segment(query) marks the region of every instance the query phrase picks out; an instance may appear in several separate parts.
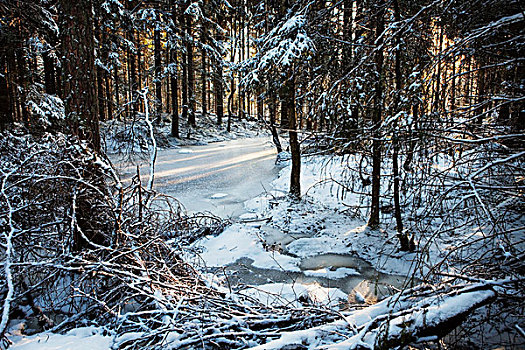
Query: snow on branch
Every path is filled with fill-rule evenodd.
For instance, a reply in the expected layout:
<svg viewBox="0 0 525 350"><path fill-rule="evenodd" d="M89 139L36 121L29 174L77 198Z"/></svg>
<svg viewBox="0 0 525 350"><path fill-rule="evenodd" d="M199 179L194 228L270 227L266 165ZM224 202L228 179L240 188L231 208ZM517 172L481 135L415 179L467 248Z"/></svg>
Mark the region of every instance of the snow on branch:
<svg viewBox="0 0 525 350"><path fill-rule="evenodd" d="M246 77L242 80L244 85L249 85L252 83L260 83L259 77L263 76L269 73L273 70L281 71L289 69L294 64L308 59L307 55L315 50L314 42L307 33L307 17L302 14L296 14L284 22L282 22L267 34L259 40L260 44L260 51L256 56L244 62L242 65L250 70Z"/></svg>

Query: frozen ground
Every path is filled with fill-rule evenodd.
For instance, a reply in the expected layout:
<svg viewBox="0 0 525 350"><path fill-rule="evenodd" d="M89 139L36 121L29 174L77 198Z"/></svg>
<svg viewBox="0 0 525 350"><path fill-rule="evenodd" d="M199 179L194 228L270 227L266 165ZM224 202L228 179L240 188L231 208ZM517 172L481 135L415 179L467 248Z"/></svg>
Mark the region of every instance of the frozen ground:
<svg viewBox="0 0 525 350"><path fill-rule="evenodd" d="M159 150L156 165L154 188L159 192L173 196L179 200L189 212L209 211L224 218L231 217L237 217L246 213L242 203L260 194L270 187L270 182L275 179L279 169L275 164L275 150L268 137L238 139L224 142L218 142L197 146L188 146ZM136 174L136 165L128 162L121 162L116 164L126 183ZM142 183L147 183L149 176L149 163L142 161L141 165Z"/></svg>

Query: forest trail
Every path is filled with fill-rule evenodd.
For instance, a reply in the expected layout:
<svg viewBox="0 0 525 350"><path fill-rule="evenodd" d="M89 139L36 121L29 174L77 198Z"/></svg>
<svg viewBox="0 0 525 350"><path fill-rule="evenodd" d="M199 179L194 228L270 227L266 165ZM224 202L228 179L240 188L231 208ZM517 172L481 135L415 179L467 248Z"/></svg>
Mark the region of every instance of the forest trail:
<svg viewBox="0 0 525 350"><path fill-rule="evenodd" d="M245 212L243 205L244 202L270 189L270 184L277 176L279 169L275 164L276 152L268 137L258 137L256 138L240 139L214 143L200 146L189 146L159 150L155 167L155 178L154 187L156 191L172 196L179 200L189 213L201 211L209 211L223 218L237 218ZM120 163L117 167L122 175L124 181L129 181L136 173L136 165ZM147 183L149 171L149 163L145 161L140 164L143 184Z"/></svg>

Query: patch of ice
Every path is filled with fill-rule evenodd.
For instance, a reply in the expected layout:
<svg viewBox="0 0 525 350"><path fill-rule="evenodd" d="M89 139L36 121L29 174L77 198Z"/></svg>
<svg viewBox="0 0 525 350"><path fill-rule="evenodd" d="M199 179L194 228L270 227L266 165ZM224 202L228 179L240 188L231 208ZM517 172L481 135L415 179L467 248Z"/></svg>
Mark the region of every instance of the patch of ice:
<svg viewBox="0 0 525 350"><path fill-rule="evenodd" d="M361 275L358 271L352 268L342 267L333 270L328 269L330 268L322 268L315 270L306 270L302 272L307 276L318 277L323 277L331 279L338 279L343 278L347 276L354 275Z"/></svg>
<svg viewBox="0 0 525 350"><path fill-rule="evenodd" d="M332 237L322 236L324 237L305 238L301 238L294 241L287 246L288 250L292 253L298 256L303 257L307 257L327 253L327 252L339 254L344 254L348 253L348 247L339 239Z"/></svg>
<svg viewBox="0 0 525 350"><path fill-rule="evenodd" d="M190 154L195 152L193 150L188 148L183 148L185 149L181 149L177 152L180 154Z"/></svg>
<svg viewBox="0 0 525 350"><path fill-rule="evenodd" d="M226 193L216 193L214 194L209 198L214 199L221 199L228 196L228 194Z"/></svg>

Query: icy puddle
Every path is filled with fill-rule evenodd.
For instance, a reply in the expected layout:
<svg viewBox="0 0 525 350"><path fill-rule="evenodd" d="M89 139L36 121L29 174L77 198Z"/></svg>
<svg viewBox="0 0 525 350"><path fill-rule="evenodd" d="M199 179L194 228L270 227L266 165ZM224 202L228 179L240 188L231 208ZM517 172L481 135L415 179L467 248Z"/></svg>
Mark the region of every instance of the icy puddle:
<svg viewBox="0 0 525 350"><path fill-rule="evenodd" d="M330 243L311 233L283 233L276 228L265 225L249 226L235 223L218 236L209 236L198 243L202 250L200 257L217 277L223 280L221 285L243 293L245 292L259 300L267 300L270 295L286 295L286 301L294 302L305 293L311 301L324 294L336 297L343 305L350 304L374 303L404 287L406 277L402 275L392 275L379 272L368 262L352 254L343 254L345 246L331 247ZM315 253L321 251L320 244L324 250L336 248L338 253ZM272 303L282 301L271 299Z"/></svg>
<svg viewBox="0 0 525 350"><path fill-rule="evenodd" d="M235 262L228 265L224 268L224 272L228 277L228 283L235 288L242 288L246 286L258 286L272 284L287 284L316 285L331 289L337 288L346 294L349 303L374 303L393 293L397 289L401 289L404 285L406 277L381 273L376 270L367 262L357 257L351 255L329 254L325 254L302 259L300 265L300 271L292 271L269 269L253 266L253 260L246 257L241 258Z"/></svg>

